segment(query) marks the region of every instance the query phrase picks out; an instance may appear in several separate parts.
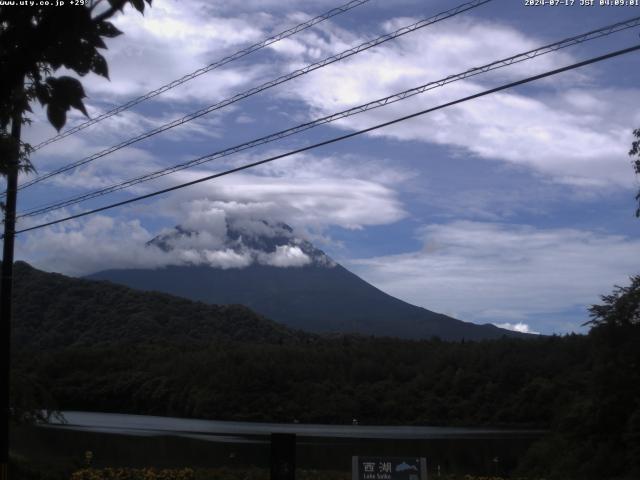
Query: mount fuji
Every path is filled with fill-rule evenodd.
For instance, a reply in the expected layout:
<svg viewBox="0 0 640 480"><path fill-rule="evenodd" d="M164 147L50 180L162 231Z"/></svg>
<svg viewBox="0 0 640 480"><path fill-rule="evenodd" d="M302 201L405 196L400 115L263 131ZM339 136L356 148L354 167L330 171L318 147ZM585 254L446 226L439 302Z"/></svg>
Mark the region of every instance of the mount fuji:
<svg viewBox="0 0 640 480"><path fill-rule="evenodd" d="M165 231L147 243L146 247L166 257L166 265L160 268L107 270L88 275L88 279L105 280L142 290L163 292L210 304L241 304L275 321L294 328L317 333L348 333L416 339L440 338L444 340L477 340L526 335L487 324L481 325L463 321L410 304L389 295L368 283L337 263L310 242L301 238L286 224L252 220L224 221L202 231L180 226Z"/></svg>

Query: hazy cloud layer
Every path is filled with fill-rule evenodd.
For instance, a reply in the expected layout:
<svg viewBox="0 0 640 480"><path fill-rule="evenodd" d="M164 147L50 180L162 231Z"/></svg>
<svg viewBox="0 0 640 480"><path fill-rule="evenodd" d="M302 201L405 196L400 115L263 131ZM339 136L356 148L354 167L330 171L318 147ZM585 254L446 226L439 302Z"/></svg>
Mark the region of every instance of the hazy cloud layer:
<svg viewBox="0 0 640 480"><path fill-rule="evenodd" d="M282 220L302 229L322 229L333 225L355 230L371 225L391 224L407 215L396 188L416 173L390 166L390 162L373 158L350 156L321 156L306 154L283 159L250 171L225 177L193 186L158 201L158 207L152 207L153 212L164 212L174 218L184 218L193 201L213 202L226 211L238 215L246 215L248 211L255 218ZM190 181L204 176L212 172L197 169L179 172L171 177L170 184ZM241 157L236 165L254 160L254 157ZM275 152L263 154L268 156Z"/></svg>
<svg viewBox="0 0 640 480"><path fill-rule="evenodd" d="M350 264L357 272L383 290L410 302L468 320L511 324L528 323L534 331L541 329L531 317L544 314L549 322L557 321L555 314L597 303L600 295L611 290L614 284L628 284L629 262L636 258L640 247L640 240L626 237L572 229L543 229L522 225L458 221L447 224L429 225L420 230L420 237L425 244L422 250L410 253L354 261Z"/></svg>

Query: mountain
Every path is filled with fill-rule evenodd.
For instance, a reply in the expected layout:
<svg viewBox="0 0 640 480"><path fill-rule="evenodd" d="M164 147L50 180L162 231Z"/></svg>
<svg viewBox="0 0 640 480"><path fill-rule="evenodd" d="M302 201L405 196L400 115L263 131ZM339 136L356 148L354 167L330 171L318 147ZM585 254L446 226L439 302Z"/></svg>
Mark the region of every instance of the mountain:
<svg viewBox="0 0 640 480"><path fill-rule="evenodd" d="M159 250L167 256L167 267L152 269L117 269L98 272L86 278L97 280L105 280L143 290L164 292L190 299L212 304L241 304L271 319L297 329L318 333L337 332L416 339L439 337L445 340L475 340L523 335L487 324L481 325L465 322L406 303L379 290L338 264L311 243L296 236L287 224L262 221L249 223L226 223L226 233L221 237L179 226L156 237L147 244L147 248Z"/></svg>
<svg viewBox="0 0 640 480"><path fill-rule="evenodd" d="M217 306L196 302L162 293L143 292L108 282L99 282L68 277L58 274L40 271L23 262L16 262L14 269L14 316L12 336L16 348L32 351L41 351L69 347L93 347L97 345L134 344L141 342L157 342L175 345L204 345L214 341L227 341L273 343L291 343L310 336L293 330L259 316L244 306L236 305Z"/></svg>

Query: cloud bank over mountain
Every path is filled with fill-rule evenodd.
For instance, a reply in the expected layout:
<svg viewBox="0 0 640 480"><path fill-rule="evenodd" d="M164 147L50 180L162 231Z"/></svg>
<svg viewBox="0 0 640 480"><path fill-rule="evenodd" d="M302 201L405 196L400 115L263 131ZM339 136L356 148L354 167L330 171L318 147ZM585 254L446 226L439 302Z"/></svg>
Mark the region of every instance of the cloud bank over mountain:
<svg viewBox="0 0 640 480"><path fill-rule="evenodd" d="M108 216L96 216L81 224L56 230L48 230L39 236L30 238L21 252L23 256L35 256L34 261L45 269L73 275L84 275L101 270L115 268L157 268L173 265L203 265L223 269L235 268L240 269L256 264L284 268L317 265L331 267L335 264L328 256L307 241L295 235L290 226L280 222L271 222L246 216L230 216L224 210L214 208L207 211L193 211L180 226L164 229L155 237L137 221L119 222ZM46 250L42 248L42 241L49 246Z"/></svg>

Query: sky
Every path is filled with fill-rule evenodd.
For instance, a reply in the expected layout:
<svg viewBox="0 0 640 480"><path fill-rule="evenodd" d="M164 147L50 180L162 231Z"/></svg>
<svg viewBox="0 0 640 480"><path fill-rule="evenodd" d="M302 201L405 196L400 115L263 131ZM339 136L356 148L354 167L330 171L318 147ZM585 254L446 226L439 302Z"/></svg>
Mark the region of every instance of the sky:
<svg viewBox="0 0 640 480"><path fill-rule="evenodd" d="M148 200L17 236L16 256L41 269L79 276L114 267L161 267L164 261L145 251L146 242L179 224L211 233L211 251L217 250L226 221L285 222L337 261L377 287L408 302L467 321L544 334L584 332L589 306L639 272L640 234L634 197L640 186L628 155L634 128L640 127L640 52L630 54L454 106L395 125ZM418 30L258 94L19 192L18 211L77 195L259 137L640 14L640 7L561 5L526 6L524 1L494 0L475 9ZM155 0L143 17L130 7L113 21L125 35L107 41L110 81L91 74L83 78L91 117L339 5L339 0L243 0ZM275 78L463 3L450 0L371 0L365 4L182 85L125 112L39 150L31 159L42 174ZM19 229L174 185L342 135L543 72L638 43L639 27L438 88L389 105L43 216L21 219ZM42 111L34 107L33 120L23 138L34 145L56 134ZM68 127L84 121L81 113L70 114ZM241 269L243 263L214 265ZM292 261L281 268L297 268L302 264Z"/></svg>

